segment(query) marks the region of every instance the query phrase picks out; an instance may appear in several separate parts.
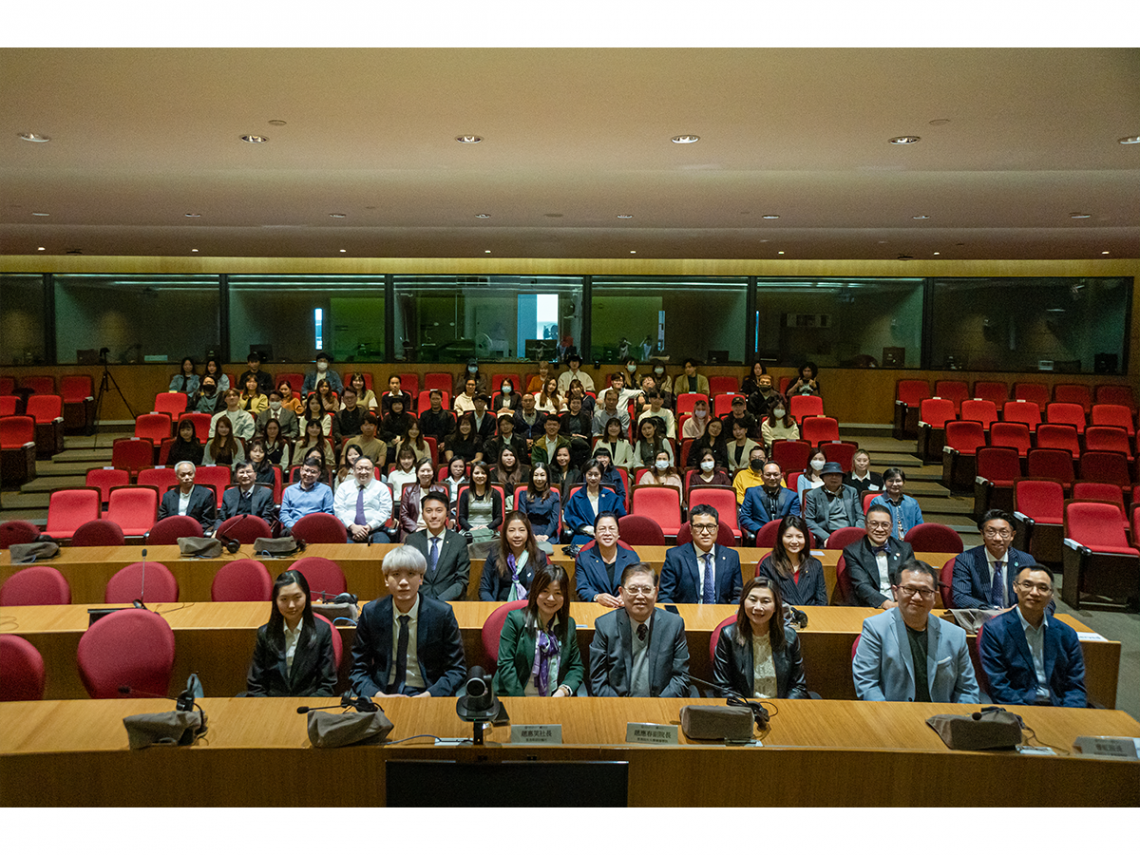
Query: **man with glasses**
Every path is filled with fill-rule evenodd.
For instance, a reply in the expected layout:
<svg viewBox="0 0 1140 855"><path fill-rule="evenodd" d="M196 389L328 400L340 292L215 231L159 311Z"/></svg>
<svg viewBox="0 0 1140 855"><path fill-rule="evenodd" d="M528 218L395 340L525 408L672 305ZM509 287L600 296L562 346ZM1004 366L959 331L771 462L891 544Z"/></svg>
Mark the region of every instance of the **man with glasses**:
<svg viewBox="0 0 1140 855"><path fill-rule="evenodd" d="M770 461L762 464L762 485L749 487L745 490L743 502L740 506L738 514L740 528L747 533L748 540L753 541L761 528L770 521L782 519L789 515L800 515L800 499L794 491L781 486L782 470L778 463Z"/></svg>
<svg viewBox="0 0 1140 855"><path fill-rule="evenodd" d="M738 604L743 585L742 572L738 553L734 549L717 545L719 523L717 510L709 505L703 504L691 509L689 517L693 543L673 547L667 550L660 578L660 598L662 603L727 604Z"/></svg>
<svg viewBox="0 0 1140 855"><path fill-rule="evenodd" d="M323 468L318 459L310 457L303 462L300 471L300 482L289 486L284 490L280 512L280 522L284 529L291 530L298 520L307 514L320 512L330 514L334 513L333 493L329 485L320 481L323 476Z"/></svg>
<svg viewBox="0 0 1140 855"><path fill-rule="evenodd" d="M893 517L889 509L881 506L872 506L867 512L865 524L867 536L847 546L842 552L851 585L854 605L873 608L892 609L897 605L893 597L891 578L904 563L915 558L910 544L900 540L892 535Z"/></svg>
<svg viewBox="0 0 1140 855"><path fill-rule="evenodd" d="M965 631L953 623L928 617L934 605L937 588L937 575L929 564L915 559L903 564L892 578L893 598L898 607L865 619L852 666L855 689L860 700L948 703L979 703L979 691L969 653Z"/></svg>
<svg viewBox="0 0 1140 855"><path fill-rule="evenodd" d="M1014 518L1004 510L994 509L985 513L979 526L985 545L967 550L956 558L953 571L952 590L954 607L960 609L1005 610L1013 606L1016 601L1014 583L1020 568L1037 563L1032 556L1011 547L1014 535ZM1055 604L1050 603L1050 611L1055 610Z"/></svg>
<svg viewBox="0 0 1140 855"><path fill-rule="evenodd" d="M1032 564L1019 569L1014 583L1017 599L1017 606L985 623L978 640L981 667L989 683L989 692L994 703L1003 704L1061 706L1082 708L1087 705L1083 656L1078 636L1073 629L1055 618L1049 619L1045 614L1053 599L1054 573L1044 566Z"/></svg>

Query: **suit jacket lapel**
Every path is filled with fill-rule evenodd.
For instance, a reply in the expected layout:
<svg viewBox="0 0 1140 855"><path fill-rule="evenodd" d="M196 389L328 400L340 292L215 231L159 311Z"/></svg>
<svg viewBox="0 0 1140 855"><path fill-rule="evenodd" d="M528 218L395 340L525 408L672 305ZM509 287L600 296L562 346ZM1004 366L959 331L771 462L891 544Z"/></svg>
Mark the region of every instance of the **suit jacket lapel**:
<svg viewBox="0 0 1140 855"><path fill-rule="evenodd" d="M624 666L625 688L627 693L632 690L632 665L631 622L624 609L617 613L617 624L621 642L621 648Z"/></svg>
<svg viewBox="0 0 1140 855"><path fill-rule="evenodd" d="M1055 666L1060 646L1059 635L1057 631L1053 628L1046 626L1044 631L1043 648L1043 660L1045 676L1049 684L1045 687L1049 692L1052 697L1051 677Z"/></svg>
<svg viewBox="0 0 1140 855"><path fill-rule="evenodd" d="M932 689L937 672L937 664L940 655L939 644L941 632L941 619L928 615L927 622L927 672L928 692L934 701L934 697Z"/></svg>
<svg viewBox="0 0 1140 855"><path fill-rule="evenodd" d="M899 647L900 656L907 670L910 683L912 687L916 688L915 668L908 637L906 625L897 608L890 610L895 625L896 641Z"/></svg>
<svg viewBox="0 0 1140 855"><path fill-rule="evenodd" d="M384 664L383 673L376 674L382 691L386 691L390 674L392 670L392 650L394 611L393 599L389 596L382 601L377 616L380 622L379 645L381 654L380 659Z"/></svg>

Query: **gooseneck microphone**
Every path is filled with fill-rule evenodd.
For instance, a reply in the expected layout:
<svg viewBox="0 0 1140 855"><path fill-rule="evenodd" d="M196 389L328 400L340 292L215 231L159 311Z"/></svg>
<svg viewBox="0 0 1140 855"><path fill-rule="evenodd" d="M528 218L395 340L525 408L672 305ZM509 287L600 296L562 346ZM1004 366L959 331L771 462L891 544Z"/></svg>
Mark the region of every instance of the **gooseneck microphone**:
<svg viewBox="0 0 1140 855"><path fill-rule="evenodd" d="M138 598L133 603L134 607L145 609L145 574L147 553L147 549L143 547L141 556L142 560L140 594Z"/></svg>
<svg viewBox="0 0 1140 855"><path fill-rule="evenodd" d="M357 712L370 712L383 711L381 707L370 698L366 696L353 696L352 691L348 690L343 693L339 704L320 707L301 706L296 709L297 714L306 714L311 711L353 707Z"/></svg>

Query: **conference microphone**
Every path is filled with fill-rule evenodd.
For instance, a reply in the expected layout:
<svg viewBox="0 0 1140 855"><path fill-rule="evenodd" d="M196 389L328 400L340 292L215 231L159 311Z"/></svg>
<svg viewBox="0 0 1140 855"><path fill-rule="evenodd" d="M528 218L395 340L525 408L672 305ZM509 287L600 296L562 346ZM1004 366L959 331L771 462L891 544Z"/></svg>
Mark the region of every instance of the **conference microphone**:
<svg viewBox="0 0 1140 855"><path fill-rule="evenodd" d="M297 714L305 714L312 711L351 707L360 712L370 712L383 711L381 707L370 698L366 696L353 696L352 691L348 690L343 693L339 704L320 707L301 706L296 709Z"/></svg>
<svg viewBox="0 0 1140 855"><path fill-rule="evenodd" d="M176 712L193 712L196 706L199 716L199 724L195 731L195 738L202 736L207 732L207 716L195 699L195 692L202 692L201 683L196 673L192 673L187 681L186 688L175 698L169 696L151 693L136 689L127 684L123 684L118 687L119 694L126 696L139 696L151 698L156 698L176 701Z"/></svg>
<svg viewBox="0 0 1140 855"><path fill-rule="evenodd" d="M147 549L143 547L141 556L142 560L141 576L140 595L133 603L135 608L141 608L145 609L145 574L147 553Z"/></svg>
<svg viewBox="0 0 1140 855"><path fill-rule="evenodd" d="M713 689L720 697L724 697L728 706L749 708L758 727L764 730L769 724L770 714L760 701L746 698L737 693L712 683L705 681L690 674L689 679L698 684Z"/></svg>

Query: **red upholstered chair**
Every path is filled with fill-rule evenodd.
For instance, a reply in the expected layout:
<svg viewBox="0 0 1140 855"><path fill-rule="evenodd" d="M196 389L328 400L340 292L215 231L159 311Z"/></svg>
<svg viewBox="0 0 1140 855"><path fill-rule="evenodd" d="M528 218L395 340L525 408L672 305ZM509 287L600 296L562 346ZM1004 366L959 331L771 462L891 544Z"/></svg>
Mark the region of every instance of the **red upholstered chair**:
<svg viewBox="0 0 1140 855"><path fill-rule="evenodd" d="M864 515L865 516L869 509L871 504L875 498L877 496L881 495L881 491L864 491L861 498Z"/></svg>
<svg viewBox="0 0 1140 855"><path fill-rule="evenodd" d="M145 413L136 417L135 424L135 438L149 440L156 450L163 440L171 436L172 430L172 419L170 415L163 413Z"/></svg>
<svg viewBox="0 0 1140 855"><path fill-rule="evenodd" d="M112 466L117 469L123 469L134 472L154 466L154 444L148 440L133 438L116 439L112 445Z"/></svg>
<svg viewBox="0 0 1140 855"><path fill-rule="evenodd" d="M510 380L512 387L520 396L525 390L522 384L520 377L517 373L498 373L492 375L491 386L492 393L498 393L501 389L502 383L504 379Z"/></svg>
<svg viewBox="0 0 1140 855"><path fill-rule="evenodd" d="M1036 402L1023 400L1011 400L1004 406L1002 417L1004 422L1011 423L1018 423L1026 425L1030 431L1035 431L1041 422L1041 412Z"/></svg>
<svg viewBox="0 0 1140 855"><path fill-rule="evenodd" d="M179 486L179 480L174 467L164 466L140 470L136 478L136 483L141 486L154 486L162 495L171 488Z"/></svg>
<svg viewBox="0 0 1140 855"><path fill-rule="evenodd" d="M9 417L19 414L22 407L22 402L20 398L12 395L4 395L0 397L0 417Z"/></svg>
<svg viewBox="0 0 1140 855"><path fill-rule="evenodd" d="M527 607L528 600L522 599L504 603L496 608L488 617L484 623L481 632L481 639L485 661L484 666L487 673L492 673L497 666L497 661L502 629L509 612Z"/></svg>
<svg viewBox="0 0 1140 855"><path fill-rule="evenodd" d="M201 524L191 516L176 516L167 517L154 523L146 537L147 546L162 545L176 545L179 537L202 537L204 533Z"/></svg>
<svg viewBox="0 0 1140 855"><path fill-rule="evenodd" d="M1028 453L1031 447L1029 428L1026 424L1010 422L998 422L991 425L990 432L990 446L1012 448L1016 450L1020 458L1024 458Z"/></svg>
<svg viewBox="0 0 1140 855"><path fill-rule="evenodd" d="M288 381L292 390L296 393L299 393L304 383L304 374L292 372L284 372L275 374L274 384L274 388L279 387L282 381Z"/></svg>
<svg viewBox="0 0 1140 855"><path fill-rule="evenodd" d="M1053 402L1060 403L1072 403L1080 406L1086 414L1090 411L1092 404L1091 390L1087 384L1056 384L1053 389Z"/></svg>
<svg viewBox="0 0 1140 855"><path fill-rule="evenodd" d="M330 627L334 659L334 667L339 670L343 655L343 640L341 634L332 621L323 615L315 614L314 616L317 620L325 622Z"/></svg>
<svg viewBox="0 0 1140 855"><path fill-rule="evenodd" d="M1081 608L1082 596L1093 595L1118 599L1131 599L1140 595L1140 551L1129 545L1118 509L1111 505L1097 502L1074 502L1067 503L1065 510L1065 538L1063 552L1062 600L1076 608Z"/></svg>
<svg viewBox="0 0 1140 855"><path fill-rule="evenodd" d="M675 537L681 525L681 501L680 490L673 487L650 485L634 485L631 489L631 510L633 515L649 517L656 521L665 535Z"/></svg>
<svg viewBox="0 0 1140 855"><path fill-rule="evenodd" d="M1084 481L1074 482L1072 493L1072 501L1094 501L1112 504L1117 507L1126 530L1130 528L1127 511L1124 501L1124 490L1116 484Z"/></svg>
<svg viewBox="0 0 1140 855"><path fill-rule="evenodd" d="M76 530L71 539L71 546L80 547L103 546L120 546L125 544L125 537L121 528L113 521L105 519L97 519L85 523Z"/></svg>
<svg viewBox="0 0 1140 855"><path fill-rule="evenodd" d="M0 702L31 701L43 700L45 678L45 672L43 658L33 644L20 636L6 634L0 636L0 671L3 675L0 685Z"/></svg>
<svg viewBox="0 0 1140 855"><path fill-rule="evenodd" d="M1137 473L1134 464L1135 459L1128 436L1124 429L1119 427L1090 425L1086 428L1085 441L1086 452L1110 452L1124 456L1131 468L1134 479Z"/></svg>
<svg viewBox="0 0 1140 855"><path fill-rule="evenodd" d="M722 417L731 412L732 399L735 397L735 393L725 393L716 395L713 399L712 411L717 417Z"/></svg>
<svg viewBox="0 0 1140 855"><path fill-rule="evenodd" d="M177 602L179 589L177 581L165 565L152 561L146 562L140 561L128 565L113 575L106 585L104 603L131 603L137 598L145 603L156 602Z"/></svg>
<svg viewBox="0 0 1140 855"><path fill-rule="evenodd" d="M1132 536L1132 542L1133 546L1140 547L1140 504L1134 504L1131 509L1130 519Z"/></svg>
<svg viewBox="0 0 1140 855"><path fill-rule="evenodd" d="M65 375L60 378L60 394L63 400L64 429L66 433L84 433L94 425L94 407L95 403L92 377L88 375Z"/></svg>
<svg viewBox="0 0 1140 855"><path fill-rule="evenodd" d="M853 458L858 448L857 443L840 441L831 441L820 444L820 448L823 452L827 461L837 462L842 466L845 473L851 472L853 467Z"/></svg>
<svg viewBox="0 0 1140 855"><path fill-rule="evenodd" d="M933 396L950 400L954 405L956 414L960 412L960 407L962 402L969 397L969 391L967 382L957 380L936 380Z"/></svg>
<svg viewBox="0 0 1140 855"><path fill-rule="evenodd" d="M35 395L53 395L56 391L53 377L49 376L27 376L19 380L19 387L27 389L32 389Z"/></svg>
<svg viewBox="0 0 1140 855"><path fill-rule="evenodd" d="M37 456L42 459L61 453L64 449L63 401L60 396L52 394L29 396L24 413L35 420Z"/></svg>
<svg viewBox="0 0 1140 855"><path fill-rule="evenodd" d="M814 451L812 444L802 440L781 440L772 444L770 459L779 464L783 472L804 471Z"/></svg>
<svg viewBox="0 0 1140 855"><path fill-rule="evenodd" d="M941 596L943 608L951 609L955 608L953 599L952 586L953 574L956 558L951 558L943 564L939 576L939 589Z"/></svg>
<svg viewBox="0 0 1140 855"><path fill-rule="evenodd" d="M857 542L865 536L866 532L863 528L851 526L847 526L837 530L828 537L827 548L830 550L837 550L842 549L851 544Z"/></svg>
<svg viewBox="0 0 1140 855"><path fill-rule="evenodd" d="M1082 455L1079 462L1081 480L1096 481L1118 485L1124 488L1130 487L1132 482L1127 459L1124 455L1111 452L1097 451L1090 451Z"/></svg>
<svg viewBox="0 0 1140 855"><path fill-rule="evenodd" d="M716 396L723 394L734 394L739 392L740 388L740 379L735 377L720 375L716 375L708 377L710 392L711 395Z"/></svg>
<svg viewBox="0 0 1140 855"><path fill-rule="evenodd" d="M309 543L346 543L348 538L347 531L344 525L335 516L325 513L310 513L300 518L292 529L293 536Z"/></svg>
<svg viewBox="0 0 1140 855"><path fill-rule="evenodd" d="M177 425L178 417L187 410L187 397L185 393L177 392L163 392L156 395L153 412L168 415L173 423Z"/></svg>
<svg viewBox="0 0 1140 855"><path fill-rule="evenodd" d="M838 423L836 419L824 416L806 417L801 424L801 435L803 440L814 446L839 441ZM791 400L818 400L817 398L806 396L800 396Z"/></svg>
<svg viewBox="0 0 1140 855"><path fill-rule="evenodd" d="M159 501L157 488L132 486L111 488L107 511L103 514L103 518L117 523L126 537L143 537L153 528L156 520Z"/></svg>
<svg viewBox="0 0 1140 855"><path fill-rule="evenodd" d="M665 536L661 526L653 518L632 514L628 514L619 518L619 535L621 539L632 547L641 546L666 546Z"/></svg>
<svg viewBox="0 0 1140 855"><path fill-rule="evenodd" d="M1137 404L1131 386L1108 384L1097 385L1095 391L1097 404L1116 405L1124 406L1132 412L1136 412Z"/></svg>
<svg viewBox="0 0 1140 855"><path fill-rule="evenodd" d="M113 467L101 467L88 470L85 481L85 486L99 489L102 504L109 501L109 492L112 487L130 485L130 472L124 469L117 469Z"/></svg>
<svg viewBox="0 0 1140 855"><path fill-rule="evenodd" d="M18 486L36 477L36 444L35 421L31 417L21 415L0 418L0 483L8 487Z"/></svg>
<svg viewBox="0 0 1140 855"><path fill-rule="evenodd" d="M195 435L199 441L204 443L208 435L212 417L209 413L189 412L182 412L173 423L176 425L184 419L188 419L194 424L195 430Z"/></svg>
<svg viewBox="0 0 1140 855"><path fill-rule="evenodd" d="M268 571L262 562L251 559L236 559L223 565L215 575L211 585L211 601L216 602L240 602L269 601L272 595L273 581Z"/></svg>
<svg viewBox="0 0 1140 855"><path fill-rule="evenodd" d="M1049 403L1046 408L1046 422L1052 425L1072 425L1079 435L1083 435L1087 423L1085 411L1081 405L1076 403ZM1040 434L1040 427L1037 433Z"/></svg>
<svg viewBox="0 0 1140 855"><path fill-rule="evenodd" d="M710 636L709 647L709 660L710 666L715 660L715 655L717 644L722 632L725 628L734 624L737 619L737 615L733 614L725 618L715 627Z"/></svg>
<svg viewBox="0 0 1140 855"><path fill-rule="evenodd" d="M1001 381L974 381L973 398L994 402L996 408L1000 412L1009 398L1008 387L1006 383Z"/></svg>
<svg viewBox="0 0 1140 855"><path fill-rule="evenodd" d="M963 544L960 536L952 529L947 526L937 523L922 523L911 528L904 538L905 542L910 543L915 553L925 552L946 553L953 553L957 554L963 552Z"/></svg>
<svg viewBox="0 0 1140 855"><path fill-rule="evenodd" d="M82 681L91 698L143 697L167 694L175 656L175 640L173 631L162 617L147 609L124 609L105 616L89 627L79 639L77 660ZM127 693L119 693L122 686L130 688Z"/></svg>
<svg viewBox="0 0 1140 855"><path fill-rule="evenodd" d="M323 595L327 597L333 597L346 592L346 582L344 574L339 565L328 559L317 556L308 556L295 561L289 566L288 570L296 570L304 576L309 585L313 598ZM340 542L346 542L343 538Z"/></svg>
<svg viewBox="0 0 1140 855"><path fill-rule="evenodd" d="M733 538L741 538L741 532L738 521L735 497L735 490L731 487L710 487L706 486L694 488L691 492L689 502L690 514L693 507L703 504L709 505L716 509L719 517L719 529L729 529Z"/></svg>
<svg viewBox="0 0 1140 855"><path fill-rule="evenodd" d="M15 544L24 544L33 542L40 536L41 532L35 525L23 520L11 520L0 523L0 549L6 549Z"/></svg>
<svg viewBox="0 0 1140 855"><path fill-rule="evenodd" d="M940 461L945 440L945 425L956 418L956 408L954 402L944 398L936 397L923 400L920 406L920 419L918 423L918 437L916 454L924 461Z"/></svg>
<svg viewBox="0 0 1140 855"><path fill-rule="evenodd" d="M778 530L782 520L772 520L762 526L757 533L755 548L765 548L770 549L774 548L777 542ZM809 530L804 532L806 539L806 548L810 550L815 548L814 537Z"/></svg>
<svg viewBox="0 0 1140 855"><path fill-rule="evenodd" d="M1090 425L1118 427L1123 428L1131 439L1136 433L1132 409L1122 405L1098 403L1092 406Z"/></svg>
<svg viewBox="0 0 1140 855"><path fill-rule="evenodd" d="M734 548L738 546L738 540L727 526L721 525L718 526L716 543L719 545ZM676 538L676 545L683 545L692 542L692 534L690 522L686 521L681 526L678 531Z"/></svg>
<svg viewBox="0 0 1140 855"><path fill-rule="evenodd" d="M953 491L966 491L972 488L977 471L977 450L986 446L986 440L982 426L978 422L966 421L951 421L946 424L946 436L942 459L943 474L941 479Z"/></svg>
<svg viewBox="0 0 1140 855"><path fill-rule="evenodd" d="M841 555L837 561L836 572L836 589L839 599L837 604L844 605L853 603L853 592L849 573L846 566L845 558ZM856 646L859 640L856 639Z"/></svg>
<svg viewBox="0 0 1140 855"><path fill-rule="evenodd" d="M906 379L897 381L895 400L893 434L894 439L913 439L917 437L917 427L920 403L923 399L931 397L931 390L928 380Z"/></svg>
<svg viewBox="0 0 1140 855"><path fill-rule="evenodd" d="M218 527L217 532L219 536L224 536L238 541L243 544L252 544L259 538L272 538L272 529L267 521L251 514L234 517L221 523Z"/></svg>
<svg viewBox="0 0 1140 855"><path fill-rule="evenodd" d="M1013 504L1013 484L1022 477L1020 459L1016 449L1000 447L984 447L977 450L977 475L974 485L975 498L974 515L978 518L991 508L1000 508L1011 512Z"/></svg>
<svg viewBox="0 0 1140 855"><path fill-rule="evenodd" d="M805 419L813 416L824 417L824 411L822 398L812 395L796 395L788 400L789 415L799 424L803 425Z"/></svg>
<svg viewBox="0 0 1140 855"><path fill-rule="evenodd" d="M54 491L50 496L47 520L44 531L49 536L56 539L69 539L82 524L100 518L101 496L99 489L84 487Z"/></svg>
<svg viewBox="0 0 1140 855"><path fill-rule="evenodd" d="M1014 385L1012 398L1016 400L1022 400L1031 402L1037 405L1039 413L1043 413L1046 405L1051 401L1049 388L1044 384L1019 382Z"/></svg>
<svg viewBox="0 0 1140 855"><path fill-rule="evenodd" d="M691 414L697 401L701 401L708 404L708 397L699 393L684 393L677 396L676 413L679 415L683 413L687 413Z"/></svg>
<svg viewBox="0 0 1140 855"><path fill-rule="evenodd" d="M1036 441L1037 449L1062 449L1068 452L1072 458L1077 459L1081 453L1077 430L1074 426L1048 423L1043 423L1037 428Z"/></svg>
<svg viewBox="0 0 1140 855"><path fill-rule="evenodd" d="M996 406L992 401L977 399L967 399L961 402L961 420L980 422L984 430L988 431L993 423L998 421L998 411Z"/></svg>
<svg viewBox="0 0 1140 855"><path fill-rule="evenodd" d="M227 466L201 466L196 469L195 483L204 486L212 486L214 489L218 508L220 509L224 492L231 484L231 469Z"/></svg>
<svg viewBox="0 0 1140 855"><path fill-rule="evenodd" d="M432 389L424 389L419 393L416 406L417 412L421 415L430 409L430 397ZM450 408L450 392L446 389L440 389L442 398L441 403L441 407L446 410Z"/></svg>
<svg viewBox="0 0 1140 855"><path fill-rule="evenodd" d="M54 568L46 566L32 566L17 572L8 578L0 588L0 606L55 605L69 605L71 601L70 589L66 580L60 572Z"/></svg>
<svg viewBox="0 0 1140 855"><path fill-rule="evenodd" d="M424 374L423 390L437 389L441 391L451 391L454 384L453 376L445 372L429 372Z"/></svg>
<svg viewBox="0 0 1140 855"><path fill-rule="evenodd" d="M6 376L0 376L0 396L11 396L16 387L16 382L14 377Z"/></svg>
<svg viewBox="0 0 1140 855"><path fill-rule="evenodd" d="M1075 474L1072 454L1065 449L1036 448L1031 450L1027 456L1027 475L1031 478L1046 478L1058 481L1062 484L1064 490L1068 492L1075 478Z"/></svg>

